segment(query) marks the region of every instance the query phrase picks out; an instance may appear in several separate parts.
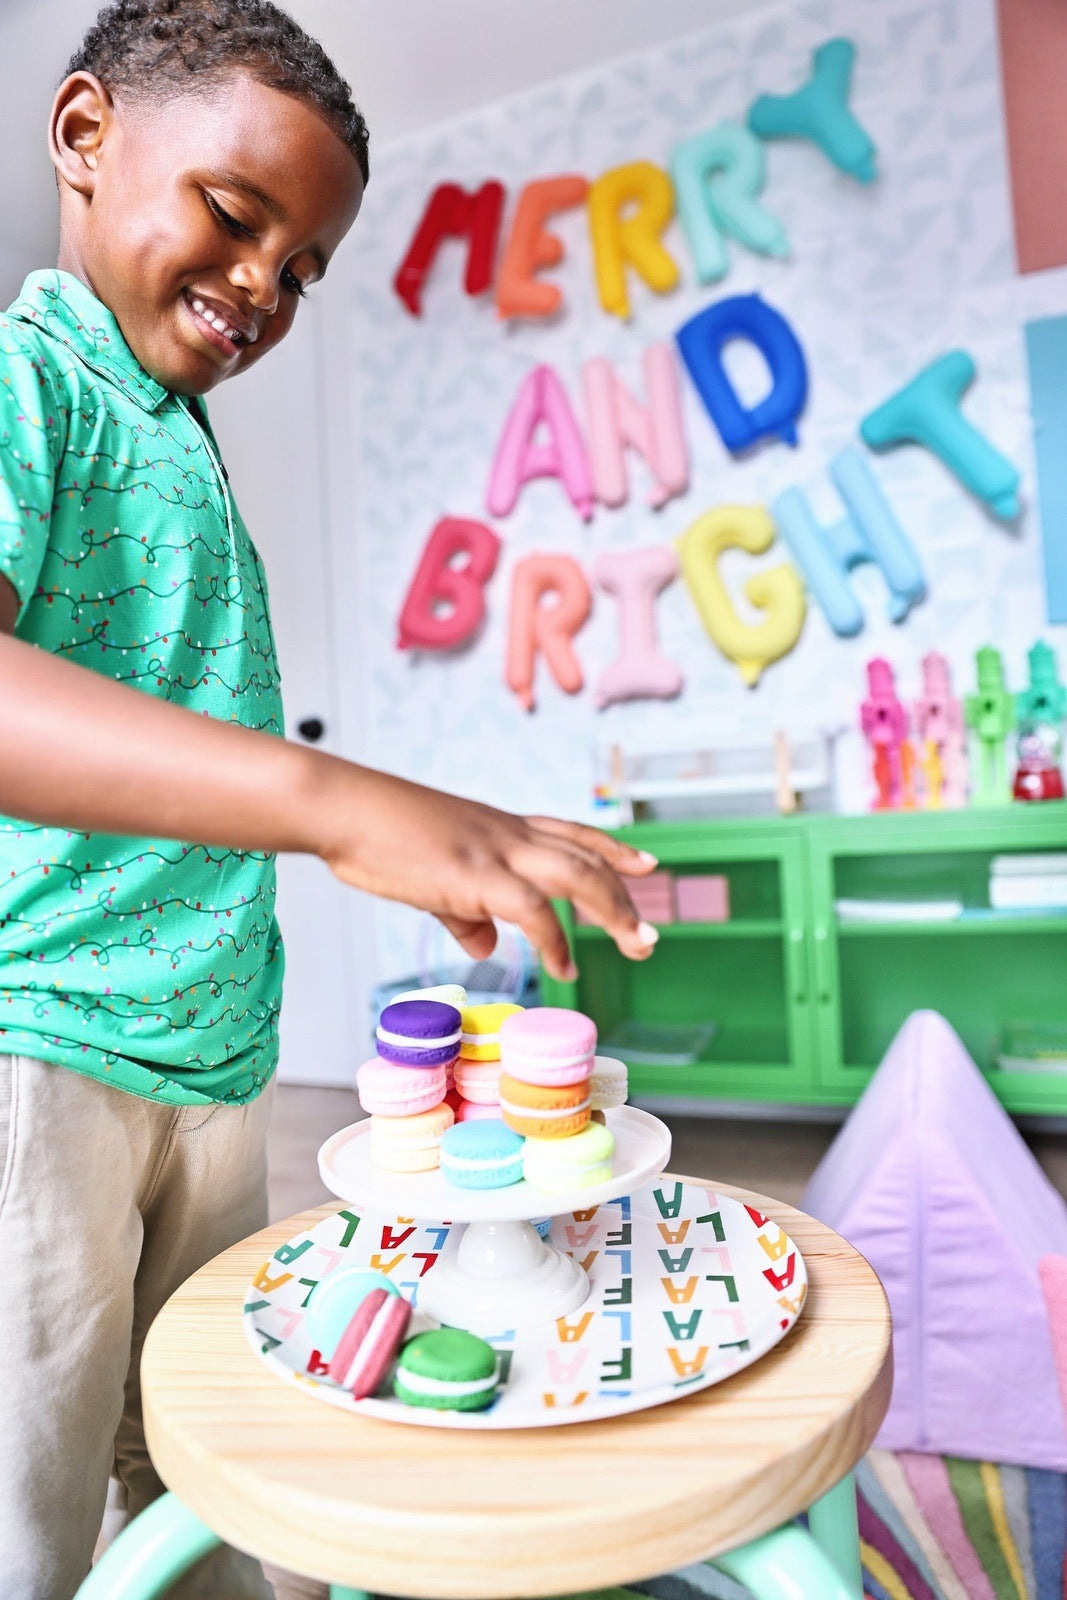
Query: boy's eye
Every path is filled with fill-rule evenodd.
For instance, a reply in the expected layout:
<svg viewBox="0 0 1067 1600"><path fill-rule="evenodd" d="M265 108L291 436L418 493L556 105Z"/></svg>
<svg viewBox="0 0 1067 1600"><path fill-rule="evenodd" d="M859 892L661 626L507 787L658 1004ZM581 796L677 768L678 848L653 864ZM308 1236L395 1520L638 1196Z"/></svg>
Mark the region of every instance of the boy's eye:
<svg viewBox="0 0 1067 1600"><path fill-rule="evenodd" d="M254 236L252 229L228 212L212 195L208 194L206 198L210 209L218 221L235 237L250 238Z"/></svg>
<svg viewBox="0 0 1067 1600"><path fill-rule="evenodd" d="M302 298L306 296L307 290L301 281L291 269L287 267L282 270L281 279L282 286L289 292L295 293Z"/></svg>

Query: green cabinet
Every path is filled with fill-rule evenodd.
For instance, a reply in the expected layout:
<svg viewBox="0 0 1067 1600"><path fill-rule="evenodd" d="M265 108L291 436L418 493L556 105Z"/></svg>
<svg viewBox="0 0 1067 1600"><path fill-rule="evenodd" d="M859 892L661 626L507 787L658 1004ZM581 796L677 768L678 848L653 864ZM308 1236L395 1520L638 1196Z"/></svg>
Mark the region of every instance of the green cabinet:
<svg viewBox="0 0 1067 1600"><path fill-rule="evenodd" d="M575 1007L594 1017L604 1041L623 1023L684 1029L714 1022L714 1032L692 1059L659 1066L619 1049L630 1067L632 1097L848 1106L856 1100L904 1019L915 1009L935 1009L950 1021L1008 1110L1021 1113L1067 1114L1067 1072L1001 1069L996 1065L1005 1028L1067 1028L1067 910L1013 912L990 910L990 867L996 855L1067 852L1067 804L1045 804L1002 809L637 824L619 834L655 854L674 874L723 874L729 881L731 919L721 923L667 922L650 961L629 963L601 930L575 923L570 906L560 907L579 969L578 982L563 985L543 975L544 1002ZM959 902L963 913L948 920L925 920L919 902ZM860 902L864 920L846 920L836 911L840 901Z"/></svg>

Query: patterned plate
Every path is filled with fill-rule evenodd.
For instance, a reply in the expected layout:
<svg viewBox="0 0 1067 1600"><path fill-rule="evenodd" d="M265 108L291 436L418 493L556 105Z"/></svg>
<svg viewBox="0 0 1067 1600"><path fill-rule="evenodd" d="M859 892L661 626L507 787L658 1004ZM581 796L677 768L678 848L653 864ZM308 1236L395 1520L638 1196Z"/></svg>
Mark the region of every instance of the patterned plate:
<svg viewBox="0 0 1067 1600"><path fill-rule="evenodd" d="M661 1178L628 1196L552 1219L551 1241L581 1262L591 1281L590 1299L567 1317L519 1330L502 1328L488 1339L498 1352L506 1381L492 1407L480 1412L437 1412L406 1405L386 1392L358 1402L332 1382L305 1332L305 1307L318 1281L344 1264L386 1271L417 1308L419 1285L449 1242L450 1226L343 1209L285 1244L260 1269L248 1290L243 1323L251 1345L272 1370L327 1403L356 1413L415 1425L476 1429L540 1427L599 1419L657 1405L720 1381L752 1363L781 1340L800 1315L808 1280L800 1251L774 1221L716 1191Z"/></svg>

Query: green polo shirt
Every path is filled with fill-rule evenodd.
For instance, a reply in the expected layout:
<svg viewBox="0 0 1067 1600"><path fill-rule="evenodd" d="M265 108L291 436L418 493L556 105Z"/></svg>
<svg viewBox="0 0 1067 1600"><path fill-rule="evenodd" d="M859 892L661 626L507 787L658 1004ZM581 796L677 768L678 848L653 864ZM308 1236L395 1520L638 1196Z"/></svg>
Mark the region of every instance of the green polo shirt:
<svg viewBox="0 0 1067 1600"><path fill-rule="evenodd" d="M110 311L73 276L54 270L34 273L0 322L0 569L19 595L16 635L75 664L205 715L282 735L278 672L263 568L230 494L202 403L171 394L140 368ZM81 833L0 817L0 1050L57 1062L136 1094L173 1104L246 1100L258 1093L275 1067L283 959L276 919L274 857L183 842ZM116 724L109 735L119 749L124 729Z"/></svg>

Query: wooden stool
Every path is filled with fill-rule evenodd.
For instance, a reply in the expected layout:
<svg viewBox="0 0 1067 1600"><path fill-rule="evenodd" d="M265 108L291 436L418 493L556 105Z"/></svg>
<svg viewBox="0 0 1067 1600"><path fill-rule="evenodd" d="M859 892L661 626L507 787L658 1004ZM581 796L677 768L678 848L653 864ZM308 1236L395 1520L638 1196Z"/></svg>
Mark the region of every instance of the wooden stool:
<svg viewBox="0 0 1067 1600"><path fill-rule="evenodd" d="M275 1249L340 1206L328 1206L272 1226L206 1264L170 1299L148 1334L141 1373L147 1440L156 1468L172 1492L140 1516L113 1545L79 1591L78 1600L152 1600L220 1539L271 1563L331 1582L335 1600L376 1593L460 1600L575 1594L641 1580L708 1559L765 1599L863 1600L852 1470L871 1444L888 1406L892 1375L889 1310L880 1282L862 1256L825 1225L767 1197L715 1183L715 1188L770 1215L800 1247L809 1271L809 1294L801 1319L781 1344L746 1370L681 1400L619 1417L571 1426L492 1432L410 1427L341 1412L282 1382L252 1353L239 1315L246 1287ZM810 1533L791 1521L810 1507Z"/></svg>

